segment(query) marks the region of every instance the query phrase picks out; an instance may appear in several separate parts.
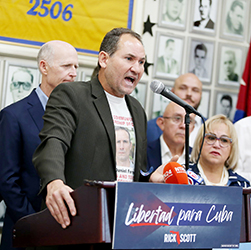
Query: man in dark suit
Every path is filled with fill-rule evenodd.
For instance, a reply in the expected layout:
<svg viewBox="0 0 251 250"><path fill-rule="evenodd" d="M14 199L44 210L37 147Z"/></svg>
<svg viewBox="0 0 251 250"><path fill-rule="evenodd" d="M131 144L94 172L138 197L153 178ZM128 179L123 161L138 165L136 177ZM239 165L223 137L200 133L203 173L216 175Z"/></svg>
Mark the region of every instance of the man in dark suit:
<svg viewBox="0 0 251 250"><path fill-rule="evenodd" d="M209 29L214 29L214 22L211 20L210 15L211 8L212 2L212 0L200 0L199 10L201 18L202 19L194 22L194 26L197 27L204 29L204 28Z"/></svg>
<svg viewBox="0 0 251 250"><path fill-rule="evenodd" d="M173 58L173 54L175 50L175 40L171 39L167 39L166 43L165 41L165 46L164 55L157 58L157 72L165 73L169 74L173 74L178 75L179 73L179 64L175 58Z"/></svg>
<svg viewBox="0 0 251 250"><path fill-rule="evenodd" d="M115 125L130 127L130 133L136 140L135 148L134 167L132 180L137 181L141 180L140 170L146 171L146 115L140 103L134 98L130 94L134 89L142 76L144 71L145 53L141 38L138 34L129 29L121 28L115 28L106 34L101 44L98 59L99 71L98 76L88 82L64 83L55 88L51 95L47 105L44 117L44 126L40 134L41 142L33 157L33 162L41 178L41 190L46 196L46 204L52 215L64 229L71 223L67 208L72 216L76 215L77 211L73 200L70 195L73 190L82 185L84 179L95 180L116 181L116 146ZM70 249L75 249L72 245Z"/></svg>
<svg viewBox="0 0 251 250"><path fill-rule="evenodd" d="M0 184L0 193L7 206L0 249L7 250L12 249L12 229L15 222L22 217L41 210L41 196L38 195L40 184L40 180L32 163L32 156L36 148L40 142L39 133L43 126L43 120L42 118L47 101L53 89L62 82L74 81L76 76L76 69L78 66L78 56L74 47L67 43L60 41L49 41L40 48L37 59L39 68L42 75L41 85L33 90L29 96L3 109L0 113Z"/></svg>
<svg viewBox="0 0 251 250"><path fill-rule="evenodd" d="M147 147L147 165L148 171L152 166L155 171L160 165L167 163L171 160L174 155L179 155L178 164L185 164L185 125L184 121L186 112L184 108L180 106L173 102L170 102L167 106L164 113L162 117L158 117L156 122L159 127L163 133L155 141L148 142ZM195 119L194 121L195 115L190 113L190 120L189 131L191 132L194 127Z"/></svg>

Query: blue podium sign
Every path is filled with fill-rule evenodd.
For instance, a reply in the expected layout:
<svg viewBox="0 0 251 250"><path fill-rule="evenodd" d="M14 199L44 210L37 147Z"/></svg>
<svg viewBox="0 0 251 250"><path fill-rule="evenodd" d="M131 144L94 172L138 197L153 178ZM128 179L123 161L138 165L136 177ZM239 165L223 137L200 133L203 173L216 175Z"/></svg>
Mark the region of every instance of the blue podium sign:
<svg viewBox="0 0 251 250"><path fill-rule="evenodd" d="M118 182L116 186L116 194L113 239L113 249L189 249L230 248L238 248L239 244L240 236L242 205L242 188L238 187L224 187L202 186L183 185L167 184L141 183L128 183Z"/></svg>

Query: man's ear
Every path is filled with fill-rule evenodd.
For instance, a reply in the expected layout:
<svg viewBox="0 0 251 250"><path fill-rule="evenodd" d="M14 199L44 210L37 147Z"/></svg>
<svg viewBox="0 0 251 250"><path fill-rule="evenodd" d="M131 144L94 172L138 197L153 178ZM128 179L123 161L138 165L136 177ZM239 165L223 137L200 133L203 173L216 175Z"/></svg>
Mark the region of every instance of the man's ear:
<svg viewBox="0 0 251 250"><path fill-rule="evenodd" d="M101 67L102 68L106 68L107 66L107 64L109 57L108 53L107 53L103 51L102 50L99 54L98 61L99 59L99 64Z"/></svg>
<svg viewBox="0 0 251 250"><path fill-rule="evenodd" d="M39 64L39 67L40 71L43 75L47 75L48 72L47 67L47 62L45 60L41 60Z"/></svg>
<svg viewBox="0 0 251 250"><path fill-rule="evenodd" d="M156 121L156 123L160 128L163 132L164 129L164 118L160 117L158 117Z"/></svg>

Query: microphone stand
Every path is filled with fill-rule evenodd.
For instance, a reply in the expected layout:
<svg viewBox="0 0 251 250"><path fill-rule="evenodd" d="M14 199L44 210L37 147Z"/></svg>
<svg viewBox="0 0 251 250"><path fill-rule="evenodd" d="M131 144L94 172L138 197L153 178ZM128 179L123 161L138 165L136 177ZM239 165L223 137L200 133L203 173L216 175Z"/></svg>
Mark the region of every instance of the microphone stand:
<svg viewBox="0 0 251 250"><path fill-rule="evenodd" d="M190 120L189 111L186 110L185 121L185 167L187 171L189 167L189 128Z"/></svg>

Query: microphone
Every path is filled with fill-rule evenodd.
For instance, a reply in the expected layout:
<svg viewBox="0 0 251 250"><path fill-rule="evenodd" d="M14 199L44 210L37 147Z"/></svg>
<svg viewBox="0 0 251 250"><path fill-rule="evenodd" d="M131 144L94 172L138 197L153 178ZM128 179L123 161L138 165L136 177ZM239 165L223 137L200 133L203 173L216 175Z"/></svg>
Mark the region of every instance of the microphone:
<svg viewBox="0 0 251 250"><path fill-rule="evenodd" d="M192 171L191 170L187 170L186 172L188 176L188 181L190 185L205 185L205 183L202 177L198 175Z"/></svg>
<svg viewBox="0 0 251 250"><path fill-rule="evenodd" d="M189 113L193 113L201 117L202 117L200 113L190 105L183 100L177 96L170 90L161 82L157 80L155 80L151 82L150 86L151 90L155 93L160 94L164 96L177 104L181 106Z"/></svg>
<svg viewBox="0 0 251 250"><path fill-rule="evenodd" d="M188 184L188 177L186 172L183 166L176 162L169 162L164 166L163 171L164 179L165 183L174 184Z"/></svg>

